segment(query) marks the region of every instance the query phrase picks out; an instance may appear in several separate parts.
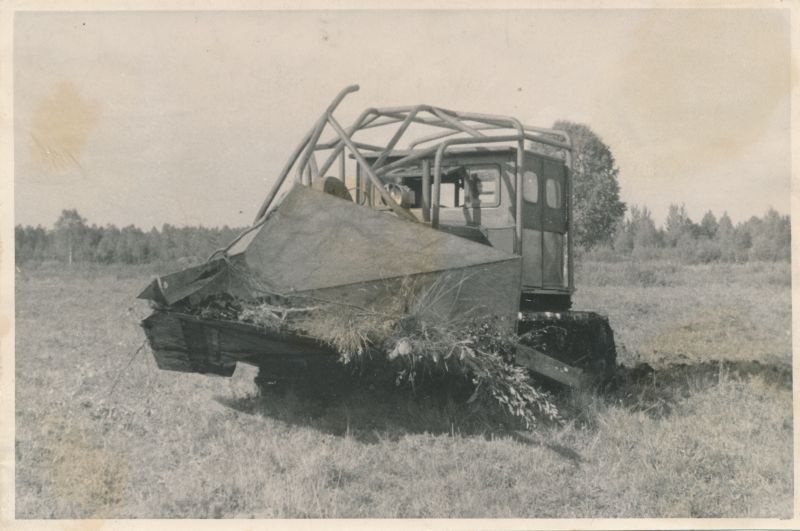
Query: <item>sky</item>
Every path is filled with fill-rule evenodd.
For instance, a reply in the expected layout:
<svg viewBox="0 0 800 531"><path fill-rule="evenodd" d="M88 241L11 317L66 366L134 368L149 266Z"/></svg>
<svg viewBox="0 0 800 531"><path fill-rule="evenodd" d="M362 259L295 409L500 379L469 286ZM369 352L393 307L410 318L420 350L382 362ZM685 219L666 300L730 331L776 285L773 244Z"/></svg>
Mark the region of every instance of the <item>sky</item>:
<svg viewBox="0 0 800 531"><path fill-rule="evenodd" d="M74 208L91 223L159 227L163 225L247 226L292 150L342 87L358 82L362 90L349 96L336 111L340 123L349 122L366 107L425 103L459 110L512 115L526 123L549 127L559 118L587 124L609 145L618 165L622 201L648 206L660 224L670 203L683 203L696 222L707 211L728 212L735 223L773 208L789 214L790 178L790 38L788 10L509 10L503 11L427 11L145 12L17 13L14 29L15 224L51 226L64 208Z"/></svg>

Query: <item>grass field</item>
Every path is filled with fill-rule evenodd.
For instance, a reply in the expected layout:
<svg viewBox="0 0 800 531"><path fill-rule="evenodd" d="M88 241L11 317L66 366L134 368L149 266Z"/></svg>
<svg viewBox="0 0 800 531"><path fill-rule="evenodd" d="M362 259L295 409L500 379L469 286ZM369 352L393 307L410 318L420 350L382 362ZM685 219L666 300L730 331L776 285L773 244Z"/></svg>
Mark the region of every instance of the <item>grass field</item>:
<svg viewBox="0 0 800 531"><path fill-rule="evenodd" d="M253 367L241 366L231 379L159 371L147 350L134 354L144 338L137 322L149 313L146 304L133 298L156 270L151 267L23 268L16 279L16 518L304 517L790 517L792 512L792 433L790 268L788 264L677 266L669 264L590 263L579 269L575 307L609 314L623 364L650 363L656 372L605 395L587 392L562 395L558 400L569 421L520 435L473 417L460 404L413 401L400 396L381 398L366 389L340 402L323 405L293 394L279 399L256 396Z"/></svg>

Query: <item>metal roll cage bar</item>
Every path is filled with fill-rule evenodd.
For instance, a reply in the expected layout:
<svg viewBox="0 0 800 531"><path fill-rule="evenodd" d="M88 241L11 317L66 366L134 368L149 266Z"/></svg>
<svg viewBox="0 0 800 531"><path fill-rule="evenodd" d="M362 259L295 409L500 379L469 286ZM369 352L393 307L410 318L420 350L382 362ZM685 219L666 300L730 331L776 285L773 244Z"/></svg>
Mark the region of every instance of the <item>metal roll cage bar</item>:
<svg viewBox="0 0 800 531"><path fill-rule="evenodd" d="M565 131L525 125L515 118L506 116L455 111L429 105L371 108L364 110L350 127L344 128L332 114L347 95L360 90L358 85L351 85L341 90L292 153L260 207L251 228L218 252L225 252L246 233L262 224L269 213L276 197L294 169L296 183L310 185L313 180L325 176L335 162L339 160L339 178L344 181L347 149L386 205L399 217L414 222L419 221L410 211L400 206L386 189L381 177L394 170L422 160L423 182L423 221L437 229L439 222L439 198L443 158L449 147L460 145L477 145L493 143L516 143L515 237L514 252L521 255L524 158L524 141L528 141L557 148L563 151L567 168L572 169L571 139ZM438 132L408 141L408 153L389 163L385 163L412 123L442 129ZM353 137L359 131L394 125L399 124L389 141L381 146L355 141ZM572 260L572 223L571 180L568 173L566 194L567 200L568 259ZM329 125L336 135L328 141L320 142L323 132ZM434 159L432 191L429 159L432 155ZM487 133L514 130L514 134L487 135ZM329 152L321 164L317 159L317 154ZM569 287L573 286L571 266L569 267ZM437 140L441 142L424 148L424 145ZM469 135L465 138L451 138L461 134ZM366 158L375 159L371 165Z"/></svg>

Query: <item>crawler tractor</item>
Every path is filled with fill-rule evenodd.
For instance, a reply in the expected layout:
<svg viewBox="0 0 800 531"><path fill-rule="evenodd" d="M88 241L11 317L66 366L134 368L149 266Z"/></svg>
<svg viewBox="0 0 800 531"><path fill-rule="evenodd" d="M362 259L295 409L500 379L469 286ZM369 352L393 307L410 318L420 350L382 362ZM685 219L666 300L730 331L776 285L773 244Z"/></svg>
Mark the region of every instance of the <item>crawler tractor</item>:
<svg viewBox="0 0 800 531"><path fill-rule="evenodd" d="M606 318L593 312L570 310L574 287L571 144L566 132L529 126L512 117L456 111L428 105L367 109L347 128L334 117L334 111L346 95L359 89L352 85L341 92L299 143L268 193L251 226L203 264L157 278L139 295L153 302L155 311L142 323L160 369L231 376L238 362L256 365L269 376L302 378L305 371L339 358L336 351L314 336L260 327L240 320L187 311L211 297L227 297L237 300L261 300L270 293L379 309L395 304L398 292L411 299L433 285L446 287L436 301L437 311L451 320L497 317L520 338L513 361L545 379L578 387L612 374L616 359L613 334Z"/></svg>

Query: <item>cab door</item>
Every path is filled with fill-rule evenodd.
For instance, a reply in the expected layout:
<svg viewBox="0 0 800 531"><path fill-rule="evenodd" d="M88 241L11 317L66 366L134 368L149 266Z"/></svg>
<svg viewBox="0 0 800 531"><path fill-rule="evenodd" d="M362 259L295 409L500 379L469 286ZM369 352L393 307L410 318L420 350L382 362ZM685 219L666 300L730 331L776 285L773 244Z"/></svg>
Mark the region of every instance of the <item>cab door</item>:
<svg viewBox="0 0 800 531"><path fill-rule="evenodd" d="M541 159L530 156L526 156L525 166L523 174L523 213L522 245L523 267L522 282L524 287L542 287L544 278L542 265L543 253L542 241L543 219L541 180L543 165Z"/></svg>
<svg viewBox="0 0 800 531"><path fill-rule="evenodd" d="M565 235L567 231L566 202L566 170L563 163L530 155L527 155L523 175L523 238L522 245L523 267L523 286L531 288L552 289L561 289L565 288L564 269L564 255Z"/></svg>
<svg viewBox="0 0 800 531"><path fill-rule="evenodd" d="M565 194L566 188L566 169L563 164L554 161L543 160L543 178L540 184L543 194L542 209L542 264L543 288L564 288L564 255L565 235L567 231L566 200Z"/></svg>

